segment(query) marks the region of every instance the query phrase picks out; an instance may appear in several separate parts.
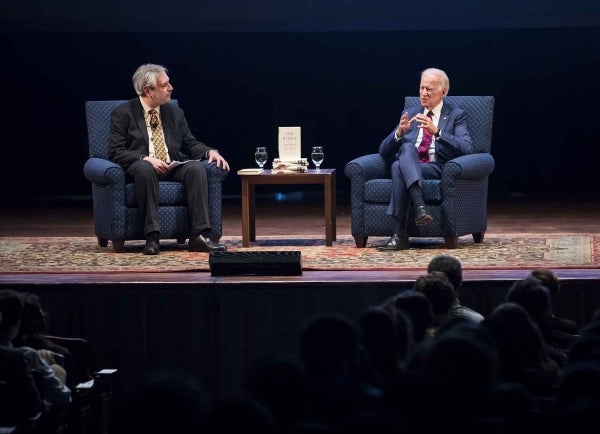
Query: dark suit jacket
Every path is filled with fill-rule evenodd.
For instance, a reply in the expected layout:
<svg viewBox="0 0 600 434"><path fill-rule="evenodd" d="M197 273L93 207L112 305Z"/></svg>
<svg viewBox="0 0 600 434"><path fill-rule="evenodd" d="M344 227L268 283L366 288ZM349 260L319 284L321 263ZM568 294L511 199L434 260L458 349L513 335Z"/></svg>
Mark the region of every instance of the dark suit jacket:
<svg viewBox="0 0 600 434"><path fill-rule="evenodd" d="M467 128L467 122L466 113L461 109L444 102L442 108L438 125L441 130L441 137L435 140L437 162L443 164L448 161L459 156L472 153L472 141ZM407 145L414 146L418 137L419 132L418 123L414 121L400 142L395 142L394 133L397 129L397 126L382 142L379 149L380 155L388 160L393 159L402 145ZM425 107L419 106L412 107L407 110L409 119L419 113L423 113Z"/></svg>
<svg viewBox="0 0 600 434"><path fill-rule="evenodd" d="M109 138L109 159L125 168L149 153L149 138L142 105L138 96L115 108L111 114L111 122ZM202 159L211 148L196 139L191 132L182 109L170 103L159 107L165 139L171 160Z"/></svg>

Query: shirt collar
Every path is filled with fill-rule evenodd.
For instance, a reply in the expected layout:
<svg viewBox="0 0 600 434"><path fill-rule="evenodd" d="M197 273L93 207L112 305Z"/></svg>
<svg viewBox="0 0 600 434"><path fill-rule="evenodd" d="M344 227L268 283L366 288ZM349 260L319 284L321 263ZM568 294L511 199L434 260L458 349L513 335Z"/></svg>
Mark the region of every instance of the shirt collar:
<svg viewBox="0 0 600 434"><path fill-rule="evenodd" d="M431 110L433 113L433 117L437 119L440 119L442 107L443 107L443 99L438 105ZM426 107L424 110L424 113L426 116L429 111Z"/></svg>
<svg viewBox="0 0 600 434"><path fill-rule="evenodd" d="M148 106L141 97L139 97L141 105L142 105L144 112L144 117L146 118L149 116L148 113L151 109L152 108ZM159 118L160 120L160 110L158 107L154 110L156 110Z"/></svg>

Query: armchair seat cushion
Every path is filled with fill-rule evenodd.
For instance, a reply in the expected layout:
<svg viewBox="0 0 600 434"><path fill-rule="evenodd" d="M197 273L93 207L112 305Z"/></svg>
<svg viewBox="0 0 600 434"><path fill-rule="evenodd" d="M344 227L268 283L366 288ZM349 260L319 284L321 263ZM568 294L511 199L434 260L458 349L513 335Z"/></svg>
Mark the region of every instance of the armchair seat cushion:
<svg viewBox="0 0 600 434"><path fill-rule="evenodd" d="M392 179L373 179L366 182L364 188L364 198L365 202L389 204L392 192ZM423 198L426 204L440 204L442 201L442 187L441 180L424 180L422 187Z"/></svg>

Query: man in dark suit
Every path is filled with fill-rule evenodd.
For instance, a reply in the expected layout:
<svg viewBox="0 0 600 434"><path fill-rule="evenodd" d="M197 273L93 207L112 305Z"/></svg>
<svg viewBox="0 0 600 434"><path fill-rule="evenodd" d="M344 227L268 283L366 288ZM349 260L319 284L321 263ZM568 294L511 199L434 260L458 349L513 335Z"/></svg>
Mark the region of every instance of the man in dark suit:
<svg viewBox="0 0 600 434"><path fill-rule="evenodd" d="M389 240L378 249L383 250L404 250L409 248L407 224L410 199L414 203L416 225L426 225L434 219L428 214L422 196L421 185L422 179L440 179L444 163L458 156L472 153L472 142L467 127L466 113L461 109L452 106L442 101L449 91L449 79L444 71L430 67L422 72L419 92L421 105L410 108L402 114L399 124L390 135L383 140L379 149L380 155L387 160L395 159L391 166L392 182L392 196L387 213L395 218L397 223L393 234Z"/></svg>
<svg viewBox="0 0 600 434"><path fill-rule="evenodd" d="M143 216L146 241L143 253L149 255L159 254L160 228L158 218L158 210L159 180L175 180L183 183L187 200L190 229L189 250L206 252L227 250L225 246L213 242L207 235L211 228L208 210L208 181L204 164L199 160L206 159L225 170L229 170L228 162L214 149L197 140L190 131L183 110L170 103L173 89L164 66L152 64L144 64L137 69L133 76L133 84L138 96L114 109L111 115L111 124L109 140L109 159L124 168L128 177L134 180L137 202ZM189 160L187 163L172 167L173 162Z"/></svg>

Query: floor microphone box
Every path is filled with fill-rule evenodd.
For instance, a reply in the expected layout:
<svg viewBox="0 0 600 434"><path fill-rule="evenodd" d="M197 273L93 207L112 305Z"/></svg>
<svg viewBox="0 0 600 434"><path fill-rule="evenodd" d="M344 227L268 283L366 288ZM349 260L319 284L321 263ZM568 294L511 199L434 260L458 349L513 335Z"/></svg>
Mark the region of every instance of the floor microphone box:
<svg viewBox="0 0 600 434"><path fill-rule="evenodd" d="M302 275L301 252L297 251L218 251L209 253L209 267L211 272L211 276L235 276L239 275L286 276Z"/></svg>

